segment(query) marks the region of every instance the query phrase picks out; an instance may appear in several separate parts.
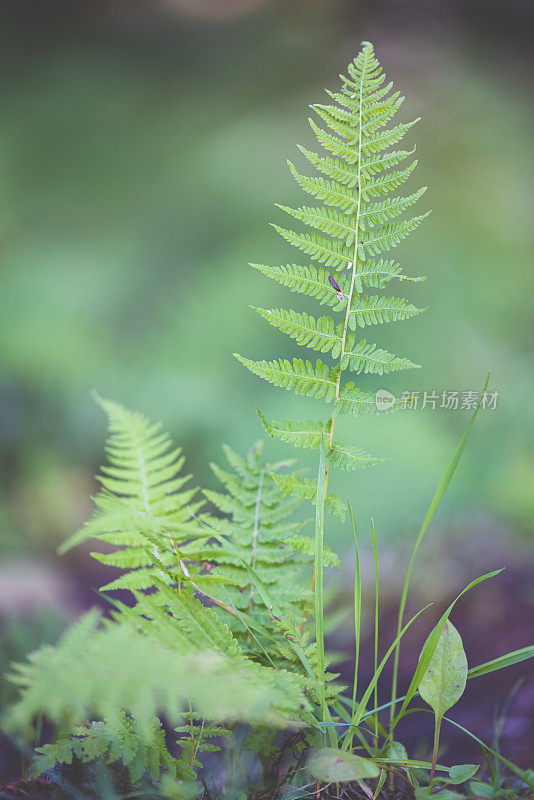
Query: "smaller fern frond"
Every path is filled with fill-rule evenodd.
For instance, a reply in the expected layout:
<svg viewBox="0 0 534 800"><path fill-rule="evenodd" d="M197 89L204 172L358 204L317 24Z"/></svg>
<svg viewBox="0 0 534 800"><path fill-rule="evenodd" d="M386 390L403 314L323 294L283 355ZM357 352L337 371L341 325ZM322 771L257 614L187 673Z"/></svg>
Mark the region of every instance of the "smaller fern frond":
<svg viewBox="0 0 534 800"><path fill-rule="evenodd" d="M381 172L392 168L411 155L416 151L415 145L410 151L404 150L394 151L384 154L369 156L362 160L361 169L362 177L366 178L371 177ZM370 181L371 185L375 181ZM376 182L381 179L375 179ZM362 190L365 192L365 188Z"/></svg>
<svg viewBox="0 0 534 800"><path fill-rule="evenodd" d="M344 142L336 136L330 134L321 128L310 117L309 123L316 136L317 139L321 145L335 156L342 158L346 163L351 165L356 163L358 157L356 148Z"/></svg>
<svg viewBox="0 0 534 800"><path fill-rule="evenodd" d="M362 147L362 152L365 156L370 153L375 154L401 141L412 126L418 122L421 118L417 118L408 123L402 123L388 130L377 133L371 133L367 136L363 136Z"/></svg>
<svg viewBox="0 0 534 800"><path fill-rule="evenodd" d="M287 539L287 546L294 550L299 551L311 557L315 556L315 541L312 537L296 534ZM327 545L324 545L323 554L324 552L324 567L341 567L340 557ZM343 516L338 518L343 522L345 511L343 511ZM331 497L338 497L336 494ZM316 485L314 488L316 493Z"/></svg>
<svg viewBox="0 0 534 800"><path fill-rule="evenodd" d="M311 500L315 505L317 493L317 486L316 482L310 479L305 479L296 473L291 473L287 475L272 474L273 479L277 485L284 494L290 494L300 498ZM346 517L347 506L338 494L328 494L325 499L325 510L330 513L342 522L344 522ZM295 534L288 542L296 538L308 539L308 537L302 536Z"/></svg>

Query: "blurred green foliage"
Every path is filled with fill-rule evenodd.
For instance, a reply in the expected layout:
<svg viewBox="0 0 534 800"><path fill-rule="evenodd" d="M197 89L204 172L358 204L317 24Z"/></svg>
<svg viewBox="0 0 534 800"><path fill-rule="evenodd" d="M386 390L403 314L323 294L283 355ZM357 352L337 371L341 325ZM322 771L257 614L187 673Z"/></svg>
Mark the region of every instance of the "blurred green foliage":
<svg viewBox="0 0 534 800"><path fill-rule="evenodd" d="M230 355L236 350L258 358L295 353L288 341L248 310L249 303L278 306L285 291L247 267L249 261L278 264L294 258L267 223L283 219L273 204L298 202L299 194L284 163L287 157L301 162L294 143L311 144L306 103L328 86L364 38L373 38L378 56L409 98L401 117L423 116L417 130L420 182L431 187L427 197L434 214L397 254L409 274L426 274L430 280L407 289L407 297L430 312L396 327L395 352L407 353L425 369L386 381L363 376L362 388L425 390L480 390L489 368L492 388L501 392L496 411L483 411L446 506L452 515L479 510L526 530L534 508L532 321L533 274L527 259L533 242L528 217L531 118L505 51L491 61L474 53L469 40L429 38L422 34L344 25L344 4L317 4L266 10L221 26L185 23L140 44L131 40L63 41L29 50L7 40L2 43L2 97L0 123L2 242L0 433L3 443L0 547L5 553L21 546L55 547L86 515L88 493L104 437L104 418L88 396L91 388L163 421L184 448L197 481L212 486L208 465L226 440L240 451L261 434L253 403L259 399L269 417L291 416L296 401L246 374ZM467 418L468 411L428 410L342 423L360 428L359 446L392 458L387 464L345 480L337 491L349 492L360 521L373 513L380 537L412 535ZM327 534L349 543L349 532L336 524ZM283 457L283 446L270 441L266 456Z"/></svg>

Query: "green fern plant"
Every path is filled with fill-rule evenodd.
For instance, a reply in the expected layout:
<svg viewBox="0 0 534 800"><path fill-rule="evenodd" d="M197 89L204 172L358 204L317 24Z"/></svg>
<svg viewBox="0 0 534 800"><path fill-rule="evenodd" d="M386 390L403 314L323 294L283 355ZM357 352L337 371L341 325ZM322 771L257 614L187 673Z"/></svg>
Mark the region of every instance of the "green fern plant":
<svg viewBox="0 0 534 800"><path fill-rule="evenodd" d="M184 459L161 428L118 404L97 398L109 417L108 463L102 470L94 517L64 545L63 551L91 537L115 548L93 556L123 573L102 588L113 609L105 620L93 610L66 632L55 647L43 647L13 669L11 679L21 691L3 726L32 739L36 722L43 714L57 729L56 741L38 747L38 769L57 774L57 764L100 761L107 765L122 764L136 788L126 796L140 796L142 780L148 786L145 797L209 797L197 780L201 753L217 749L226 736L233 747L243 735L237 723L248 725L250 747L258 749L266 780L255 786L242 782L253 798L348 797L352 790L379 799L387 777L401 777L419 800L435 796L461 798L447 787L464 784L478 771L478 765L443 766L437 762L442 721L455 725L480 744L490 766L492 784L475 782L476 796L497 796L502 763L527 786L534 787L532 772L522 770L444 714L460 697L468 680L534 657L533 645L469 669L460 635L448 619L462 595L498 572L475 578L451 603L427 637L405 696L397 697L397 670L401 638L425 608L405 623L404 613L414 558L455 471L479 408L479 403L433 497L413 549L401 596L396 637L379 662L379 569L376 531L371 524L375 571L374 672L362 693L358 678L362 600L358 539L352 507L328 490L330 466L358 470L381 460L334 438L337 416L378 413L374 395L344 380L344 372L383 374L418 366L357 337L358 328L409 318L420 311L404 299L363 294L365 288L384 288L392 279L410 281L397 263L376 257L400 243L427 215L398 220L422 196L424 188L406 196L389 196L411 176L417 161L396 169L414 151L392 150L414 123L386 127L403 102L381 71L370 44L365 42L330 104L313 106L329 131L310 122L319 142L333 157L300 150L321 175L308 178L289 166L300 185L325 205L282 210L323 234L299 233L275 226L279 234L324 266L255 267L290 290L311 297L340 315L340 321L284 309L256 309L263 318L305 347L329 355L333 364L298 359L255 362L237 356L249 369L273 384L332 404L329 420L271 422L258 412L267 434L294 446L318 449L317 481L287 462L265 463L259 443L244 457L225 446L229 468L211 467L223 490L186 488L191 476L182 474ZM324 641L323 569L340 561L324 543L326 512L344 521L348 509L355 539L354 625L356 641L353 684L348 696L329 667ZM397 724L408 714L424 710L410 705L416 696L427 702L435 716L433 761L413 760L395 737ZM315 538L306 536L292 516L304 499L315 503ZM392 702L378 706L378 684L387 662L394 656ZM247 794L231 788L222 797L246 800ZM115 590L129 590L129 604L116 600ZM285 743L279 748L275 733L285 727ZM382 712L389 713L389 726L382 725ZM246 778L246 772L236 752L235 759Z"/></svg>
<svg viewBox="0 0 534 800"><path fill-rule="evenodd" d="M303 551L302 540L313 544L313 540L298 533L305 523L292 521L291 517L301 504L300 498L287 497L276 484L284 470L295 462L266 463L262 461L262 442L257 442L243 458L226 445L224 450L231 472L212 463L212 471L225 491L204 490L204 495L222 516L210 519L209 523L212 531L224 536L230 547L215 541L194 540L181 548L181 554L188 560L199 564L206 563L210 573L215 566L229 580L219 587L214 587L213 596L237 611L236 615L228 617L228 624L238 637L250 640L251 635L243 625L244 614L249 623L262 624L272 633L277 630L271 615L266 614L265 603L256 587L256 579L265 585L278 610L284 614L298 614L309 596L301 576L308 571L314 557Z"/></svg>
<svg viewBox="0 0 534 800"><path fill-rule="evenodd" d="M128 571L103 587L102 591L119 589L140 590L151 588L154 570L153 553L167 567L176 561L171 545L172 536L181 539L203 534L194 519L203 506L203 500L197 498L197 489L184 489L191 476L180 474L185 461L179 448L173 448L169 435L161 431L161 425L151 424L143 415L128 410L119 404L96 396L97 400L108 416L110 436L105 448L109 461L97 478L103 488L94 499L96 511L84 527L67 540L60 549L62 553L87 539L103 540L117 548L111 553L92 553L93 557L107 565Z"/></svg>
<svg viewBox="0 0 534 800"><path fill-rule="evenodd" d="M332 407L329 420L268 420L259 412L266 433L294 446L316 449L324 444L326 453L325 490L327 494L330 465L353 471L381 461L351 445L334 440L336 421L339 415L357 416L378 413L373 392L359 390L352 381L346 379L346 372L384 374L419 366L407 358L397 356L358 336L359 328L411 318L422 311L402 298L363 294L366 288L385 288L393 278L404 282L423 280L406 276L397 262L378 259L416 229L429 212L403 220L403 215L420 199L427 187L403 196L391 195L411 177L417 163L415 159L402 169L393 169L413 155L414 150L388 150L401 141L418 120L387 127L405 99L393 91L369 43L365 42L360 53L348 67L348 76L341 76L341 90L328 93L332 103L311 106L326 128L309 121L321 147L331 155L322 156L303 147L298 148L320 175L310 177L300 173L290 161L288 166L299 185L323 205L297 208L278 206L295 219L321 233L298 232L274 225L275 230L288 242L313 258L317 265L252 266L287 288L330 306L336 318L283 309L254 308L260 316L301 345L329 356L331 363L300 358L253 361L236 353L236 357L253 373L276 386L329 403ZM307 490L298 475L293 476L292 490L302 496Z"/></svg>

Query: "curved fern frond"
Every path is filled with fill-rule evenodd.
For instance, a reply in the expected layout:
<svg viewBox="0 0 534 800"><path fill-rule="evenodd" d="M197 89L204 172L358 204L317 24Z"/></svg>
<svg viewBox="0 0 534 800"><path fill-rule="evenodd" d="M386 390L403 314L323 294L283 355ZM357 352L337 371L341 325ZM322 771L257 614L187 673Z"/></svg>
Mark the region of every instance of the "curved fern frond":
<svg viewBox="0 0 534 800"><path fill-rule="evenodd" d="M153 565L147 550L156 548L166 566L174 557L170 548L169 533L181 540L206 535L193 520L204 503L196 499L197 489L183 489L191 475L180 475L184 462L181 450L173 447L169 436L161 431L161 426L152 424L141 414L130 411L117 403L97 398L109 418L109 436L106 448L109 464L103 467L99 480L103 488L95 499L95 512L85 526L61 547L63 552L82 541L89 538L105 541L119 548L111 553L92 553L102 563L128 571L106 585L104 590L126 589L133 591L150 588L153 584Z"/></svg>
<svg viewBox="0 0 534 800"><path fill-rule="evenodd" d="M417 228L421 222L431 212L427 212L426 214L401 222L387 224L380 228L370 231L368 235L364 236L361 242L363 246L363 251L372 254L378 254L397 246L411 232Z"/></svg>
<svg viewBox="0 0 534 800"><path fill-rule="evenodd" d="M389 198L383 201L374 203L368 205L365 211L361 213L360 218L362 225L362 230L366 230L366 226L371 225L381 224L403 213L409 207L415 203L426 191L428 187L423 187L416 192L406 197Z"/></svg>

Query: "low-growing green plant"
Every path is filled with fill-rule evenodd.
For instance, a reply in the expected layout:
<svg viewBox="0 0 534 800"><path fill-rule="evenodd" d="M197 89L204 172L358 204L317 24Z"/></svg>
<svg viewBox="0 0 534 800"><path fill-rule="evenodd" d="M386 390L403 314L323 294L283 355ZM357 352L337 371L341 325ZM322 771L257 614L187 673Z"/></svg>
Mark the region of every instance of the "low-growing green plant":
<svg viewBox="0 0 534 800"><path fill-rule="evenodd" d="M14 667L11 679L21 690L4 721L5 729L31 742L42 718L54 725L55 738L36 747L35 770L63 786L69 781L64 765L85 763L119 769L129 797L235 798L382 797L397 784L417 798L504 797L507 790L499 764L522 783L517 792L534 789L534 773L521 769L445 715L462 695L469 680L534 656L533 645L472 668L468 666L461 637L449 618L460 597L499 571L473 578L429 632L407 692L399 697L397 677L401 639L425 608L406 621L404 615L415 556L455 471L478 411L477 407L433 497L412 551L400 601L396 636L379 659L379 557L376 532L371 523L375 578L373 676L364 686L360 673L362 599L359 542L352 505L329 491L331 468L358 469L381 461L353 446L338 442L334 433L338 416L379 413L375 395L343 380L345 372L381 374L417 366L357 337L360 327L404 319L420 312L406 300L364 294L364 288L383 288L393 279L411 281L396 262L377 258L418 226L426 214L395 222L424 193L424 188L400 198L389 196L411 176L417 161L395 170L414 150L389 150L409 132L414 122L386 127L404 100L387 81L369 43L365 43L328 104L312 107L330 131L309 122L328 157L300 148L307 160L326 177L305 177L289 164L300 186L326 205L283 210L329 237L276 228L282 236L324 266L254 267L290 289L329 306L341 321L286 309L256 311L302 345L330 355L333 365L299 359L254 362L238 356L249 369L275 385L332 403L329 420L272 422L259 412L265 431L282 442L318 450L317 479L310 479L290 461L264 462L260 443L243 456L226 446L227 467L211 466L223 490L189 488L190 475L183 474L184 458L160 427L114 402L97 398L109 418L108 463L103 467L92 519L62 547L63 551L90 538L107 546L92 556L121 573L99 591L110 603L107 617L91 610L53 646L42 648ZM326 512L352 525L356 550L354 589L355 660L352 685L344 686L331 668L324 635L324 572L339 565L339 557L325 544ZM479 743L491 780L478 775L480 764L444 765L438 762L442 723L453 724ZM435 714L435 733L429 761L410 758L395 732L399 721L414 712ZM378 706L378 686L390 658L394 664L391 701ZM293 515L305 501L313 504L314 535ZM114 772L106 796L119 796ZM418 697L430 708L413 705Z"/></svg>

